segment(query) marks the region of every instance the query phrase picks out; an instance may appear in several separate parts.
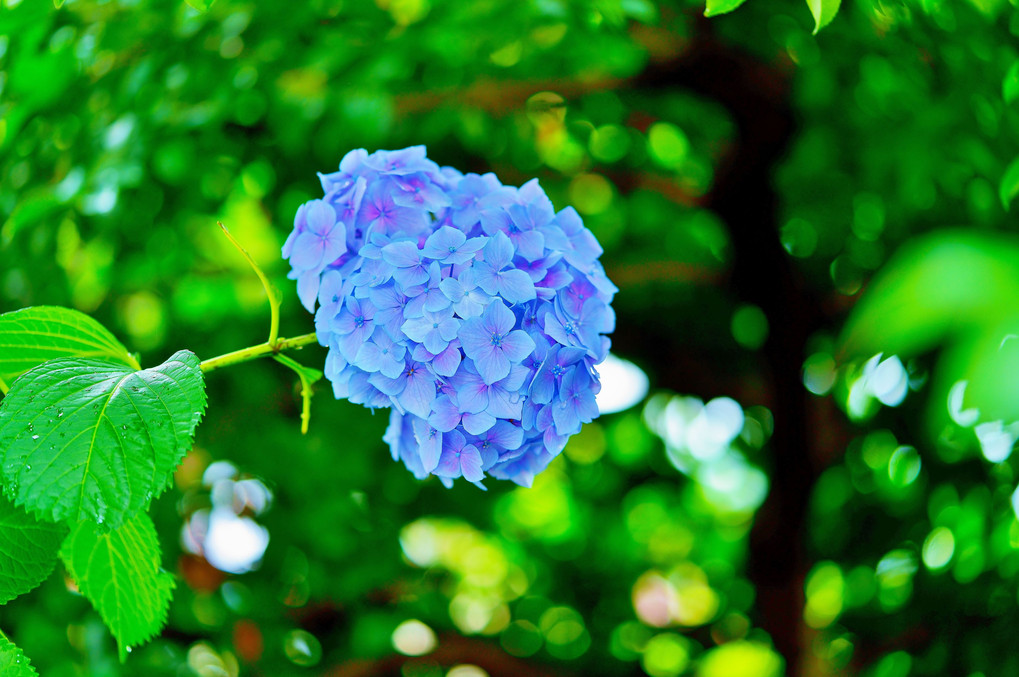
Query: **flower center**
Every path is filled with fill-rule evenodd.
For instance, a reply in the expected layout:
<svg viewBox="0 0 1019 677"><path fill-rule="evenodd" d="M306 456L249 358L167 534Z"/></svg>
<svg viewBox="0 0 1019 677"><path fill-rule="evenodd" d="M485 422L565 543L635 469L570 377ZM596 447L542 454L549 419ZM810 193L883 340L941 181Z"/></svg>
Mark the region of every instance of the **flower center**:
<svg viewBox="0 0 1019 677"><path fill-rule="evenodd" d="M359 316L355 318L355 325L359 328L363 327L365 320L364 316Z"/></svg>
<svg viewBox="0 0 1019 677"><path fill-rule="evenodd" d="M439 323L433 323L433 329L437 329L439 325L437 324Z"/></svg>
<svg viewBox="0 0 1019 677"><path fill-rule="evenodd" d="M491 338L491 345L497 347L501 346L501 343L503 339L503 335L497 334L493 334Z"/></svg>
<svg viewBox="0 0 1019 677"><path fill-rule="evenodd" d="M557 378L561 376L565 371L563 367L559 365L555 365L552 370L552 375Z"/></svg>
<svg viewBox="0 0 1019 677"><path fill-rule="evenodd" d="M572 322L567 322L564 328L566 334L570 335L574 334L575 330L574 326Z"/></svg>

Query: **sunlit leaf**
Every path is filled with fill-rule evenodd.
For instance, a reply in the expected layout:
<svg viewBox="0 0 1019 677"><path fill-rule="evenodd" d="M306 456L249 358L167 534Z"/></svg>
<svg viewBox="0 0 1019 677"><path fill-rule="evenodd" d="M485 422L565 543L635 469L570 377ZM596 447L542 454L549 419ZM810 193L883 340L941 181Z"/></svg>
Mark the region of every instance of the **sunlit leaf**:
<svg viewBox="0 0 1019 677"><path fill-rule="evenodd" d="M89 599L117 640L122 661L132 646L146 641L159 632L166 621L167 611L175 584L172 575L162 570L159 544L153 523L147 514L139 514L114 531L104 531L96 525L85 522L79 523L67 538L60 550L60 556L82 594Z"/></svg>
<svg viewBox="0 0 1019 677"><path fill-rule="evenodd" d="M0 605L35 588L45 580L54 568L58 550L67 530L65 526L39 521L4 498L0 497Z"/></svg>
<svg viewBox="0 0 1019 677"><path fill-rule="evenodd" d="M1011 203L1019 193L1019 156L1007 168L1002 177L999 187L999 194L1003 207L1009 211Z"/></svg>
<svg viewBox="0 0 1019 677"><path fill-rule="evenodd" d="M941 347L944 351L935 371L930 394L929 421L935 433L948 418L948 395L957 381L968 381L963 407L976 409L982 421L990 418L1019 419L1019 379L1001 377L1019 371L1019 270L1019 240L1005 236L979 235L969 232L947 232L914 241L895 256L866 291L849 318L840 343L841 356L863 358L881 352L907 358Z"/></svg>
<svg viewBox="0 0 1019 677"><path fill-rule="evenodd" d="M38 677L38 674L31 665L29 660L19 648L0 633L0 675L7 677Z"/></svg>
<svg viewBox="0 0 1019 677"><path fill-rule="evenodd" d="M53 306L36 306L0 315L0 382L10 385L19 375L48 360L65 357L78 357L101 358L136 369L140 368L137 362L123 345L104 327L87 315L72 309Z"/></svg>
<svg viewBox="0 0 1019 677"><path fill-rule="evenodd" d="M742 5L747 0L707 0L704 16L710 17L730 12Z"/></svg>
<svg viewBox="0 0 1019 677"><path fill-rule="evenodd" d="M829 24L836 15L839 9L841 0L806 0L815 21L815 27L813 33L817 34L819 30Z"/></svg>
<svg viewBox="0 0 1019 677"><path fill-rule="evenodd" d="M133 514L142 509L169 484L172 472L191 446L191 437L206 406L204 383L197 356L188 351L179 351L161 366L139 371L103 360L86 358L64 358L44 363L20 377L0 405L0 454L6 494L16 503L51 521L91 519L115 528Z"/></svg>
<svg viewBox="0 0 1019 677"><path fill-rule="evenodd" d="M185 0L188 5L197 10L201 12L205 12L211 7L215 0Z"/></svg>
<svg viewBox="0 0 1019 677"><path fill-rule="evenodd" d="M845 325L840 343L842 356L868 357L879 352L901 355L913 355L939 345L948 333L970 332L973 327L1000 321L1003 309L1012 308L1019 296L1019 241L1013 238L947 231L936 235L913 241L897 253L870 285Z"/></svg>

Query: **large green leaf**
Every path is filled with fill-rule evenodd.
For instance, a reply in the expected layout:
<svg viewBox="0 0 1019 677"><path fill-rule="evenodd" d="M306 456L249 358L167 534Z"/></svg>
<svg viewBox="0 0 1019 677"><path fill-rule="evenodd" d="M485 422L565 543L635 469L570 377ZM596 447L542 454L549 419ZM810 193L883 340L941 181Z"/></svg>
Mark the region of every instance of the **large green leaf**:
<svg viewBox="0 0 1019 677"><path fill-rule="evenodd" d="M64 357L89 357L102 358L137 369L139 365L124 346L105 328L87 315L68 308L52 306L36 306L0 315L0 387L5 389L21 374L47 360Z"/></svg>
<svg viewBox="0 0 1019 677"><path fill-rule="evenodd" d="M161 554L154 526L147 514L140 513L114 531L104 531L96 525L85 522L77 524L60 549L60 556L82 594L89 599L117 640L122 661L131 646L147 641L162 629L175 585L172 575L161 569Z"/></svg>
<svg viewBox="0 0 1019 677"><path fill-rule="evenodd" d="M0 405L0 453L5 493L17 503L51 521L91 519L115 528L144 507L169 484L172 472L191 446L191 438L207 403L198 357L188 351L180 351L155 368L138 371L102 359L66 358L46 362L20 377Z"/></svg>
<svg viewBox="0 0 1019 677"><path fill-rule="evenodd" d="M0 605L33 589L49 576L55 564L60 544L67 532L66 526L39 521L4 498L0 497Z"/></svg>
<svg viewBox="0 0 1019 677"><path fill-rule="evenodd" d="M0 674L4 677L38 677L38 674L30 664L29 660L17 646L11 642L0 631Z"/></svg>
<svg viewBox="0 0 1019 677"><path fill-rule="evenodd" d="M814 18L815 22L814 34L827 25L834 19L839 9L841 0L807 0L808 6Z"/></svg>

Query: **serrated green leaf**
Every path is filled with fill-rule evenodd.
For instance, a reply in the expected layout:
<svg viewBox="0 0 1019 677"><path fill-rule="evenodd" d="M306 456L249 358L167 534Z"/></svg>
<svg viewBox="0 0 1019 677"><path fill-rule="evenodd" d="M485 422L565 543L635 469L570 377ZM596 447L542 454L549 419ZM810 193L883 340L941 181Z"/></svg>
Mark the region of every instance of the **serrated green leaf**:
<svg viewBox="0 0 1019 677"><path fill-rule="evenodd" d="M76 310L54 306L36 306L0 315L0 381L8 386L21 374L50 359L66 357L85 357L102 358L137 369L139 364L123 345L104 327L90 317Z"/></svg>
<svg viewBox="0 0 1019 677"><path fill-rule="evenodd" d="M1019 99L1019 61L1016 61L1011 67L1005 77L1002 84L1002 92L1004 101L1009 104Z"/></svg>
<svg viewBox="0 0 1019 677"><path fill-rule="evenodd" d="M813 33L816 35L819 31L833 20L839 9L841 0L807 0L808 6L815 21L815 27Z"/></svg>
<svg viewBox="0 0 1019 677"><path fill-rule="evenodd" d="M999 194L1003 207L1007 212L1010 208L1011 203L1019 193L1019 157L1017 157L1007 168L1002 177L999 187Z"/></svg>
<svg viewBox="0 0 1019 677"><path fill-rule="evenodd" d="M187 4L198 11L203 12L207 11L212 5L215 0L185 0Z"/></svg>
<svg viewBox="0 0 1019 677"><path fill-rule="evenodd" d="M60 544L67 532L66 526L38 521L22 509L0 496L0 605L33 589L43 582L53 570Z"/></svg>
<svg viewBox="0 0 1019 677"><path fill-rule="evenodd" d="M21 649L11 642L0 632L0 674L4 677L38 677L38 674L31 665L29 660L24 654Z"/></svg>
<svg viewBox="0 0 1019 677"><path fill-rule="evenodd" d="M747 0L707 0L704 16L709 17L715 16L733 11Z"/></svg>
<svg viewBox="0 0 1019 677"><path fill-rule="evenodd" d="M96 525L85 522L77 524L60 549L60 557L82 594L88 598L116 639L122 662L129 648L149 640L163 628L175 584L173 577L161 569L161 556L158 540L153 523L147 514L142 512L113 531L104 532Z"/></svg>
<svg viewBox="0 0 1019 677"><path fill-rule="evenodd" d="M189 351L180 351L155 368L138 371L103 360L83 358L64 358L47 362L20 376L0 405L0 454L5 492L17 504L50 521L93 520L115 528L143 508L170 483L172 472L191 446L191 438L207 403L198 357Z"/></svg>

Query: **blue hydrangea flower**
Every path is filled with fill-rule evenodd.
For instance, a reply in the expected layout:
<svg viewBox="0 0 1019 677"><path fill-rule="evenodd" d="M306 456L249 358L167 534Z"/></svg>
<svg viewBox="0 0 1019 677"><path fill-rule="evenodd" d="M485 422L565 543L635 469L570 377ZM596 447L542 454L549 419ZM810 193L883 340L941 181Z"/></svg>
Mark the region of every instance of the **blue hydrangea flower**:
<svg viewBox="0 0 1019 677"><path fill-rule="evenodd" d="M569 437L599 414L594 398L600 387L596 366L606 357L615 320L610 303L617 290L598 261L603 250L572 207L557 212L535 179L519 187L503 186L493 174L464 174L428 160L423 145L394 151L350 151L334 173L319 175L325 197L301 205L283 250L303 304L314 316L319 343L329 348L324 371L338 397L372 408L391 407L390 423L383 441L418 479L435 475L448 487L459 476L481 487L484 477L510 480L526 487L562 451Z"/></svg>

